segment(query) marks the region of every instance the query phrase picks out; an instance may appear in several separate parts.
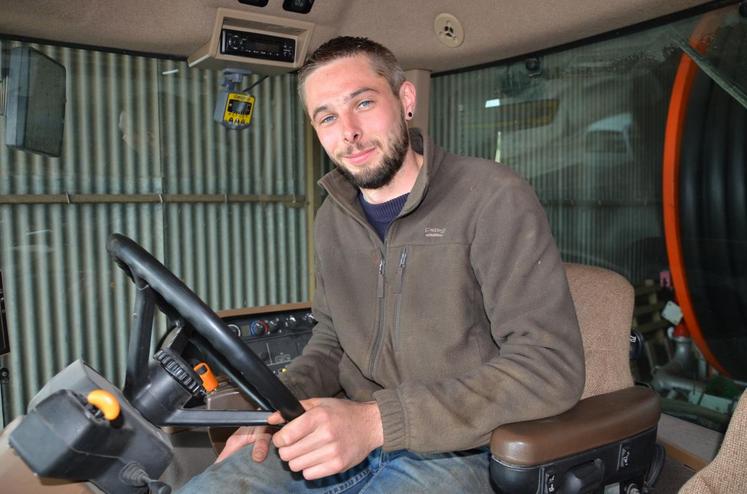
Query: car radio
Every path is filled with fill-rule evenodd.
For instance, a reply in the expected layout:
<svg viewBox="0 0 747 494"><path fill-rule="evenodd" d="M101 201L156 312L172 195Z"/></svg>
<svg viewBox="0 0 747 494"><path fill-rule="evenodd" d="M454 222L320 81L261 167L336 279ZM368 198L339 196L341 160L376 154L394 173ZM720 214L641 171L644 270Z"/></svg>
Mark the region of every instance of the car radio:
<svg viewBox="0 0 747 494"><path fill-rule="evenodd" d="M221 31L220 44L220 53L223 54L251 58L277 61L293 63L295 59L296 43L294 39L287 37L283 37L247 31L243 31L225 28Z"/></svg>

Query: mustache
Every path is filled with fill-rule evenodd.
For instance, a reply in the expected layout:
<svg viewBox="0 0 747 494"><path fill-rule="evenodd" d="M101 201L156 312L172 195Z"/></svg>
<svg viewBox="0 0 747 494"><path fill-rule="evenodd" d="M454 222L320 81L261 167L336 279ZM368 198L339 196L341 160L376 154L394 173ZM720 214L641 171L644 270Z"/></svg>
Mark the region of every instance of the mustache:
<svg viewBox="0 0 747 494"><path fill-rule="evenodd" d="M367 142L357 142L353 144L347 146L342 150L338 152L336 156L340 158L354 153L363 151L373 147L379 148L381 146L377 140Z"/></svg>

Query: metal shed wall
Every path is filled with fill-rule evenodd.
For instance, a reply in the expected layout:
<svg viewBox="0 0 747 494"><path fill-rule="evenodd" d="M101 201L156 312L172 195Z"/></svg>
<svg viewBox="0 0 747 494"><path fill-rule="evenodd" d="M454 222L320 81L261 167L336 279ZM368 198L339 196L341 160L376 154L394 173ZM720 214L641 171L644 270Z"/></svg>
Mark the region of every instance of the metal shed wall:
<svg viewBox="0 0 747 494"><path fill-rule="evenodd" d="M8 419L22 413L28 400L55 372L80 357L118 384L124 373L130 313L134 299L133 286L105 252L109 234L118 231L132 237L161 260L214 309L303 301L308 299L305 193L305 132L293 75L271 77L251 89L257 100L251 128L240 132L230 131L212 122L213 106L223 75L217 71L191 70L183 62L53 46L35 46L67 67L67 97L63 157L48 158L0 146L0 256L11 351L1 363L11 371L2 403ZM254 76L245 78L247 86L259 80ZM19 44L0 40L0 48ZM157 329L160 335L166 323L159 319Z"/></svg>

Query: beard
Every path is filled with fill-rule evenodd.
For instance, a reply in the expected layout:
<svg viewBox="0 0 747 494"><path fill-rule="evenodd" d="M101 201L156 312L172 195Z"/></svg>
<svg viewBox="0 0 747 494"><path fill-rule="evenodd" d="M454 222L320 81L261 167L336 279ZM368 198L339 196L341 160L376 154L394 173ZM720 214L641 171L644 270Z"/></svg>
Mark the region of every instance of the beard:
<svg viewBox="0 0 747 494"><path fill-rule="evenodd" d="M398 127L389 136L388 145L381 160L368 166L354 174L343 164L342 156L364 150L372 144L377 148L383 148L379 139L364 143L362 142L349 146L340 153L336 153L334 157L330 156L339 171L347 181L355 187L365 189L377 189L388 185L403 165L405 156L409 146L409 134L404 118L400 118Z"/></svg>

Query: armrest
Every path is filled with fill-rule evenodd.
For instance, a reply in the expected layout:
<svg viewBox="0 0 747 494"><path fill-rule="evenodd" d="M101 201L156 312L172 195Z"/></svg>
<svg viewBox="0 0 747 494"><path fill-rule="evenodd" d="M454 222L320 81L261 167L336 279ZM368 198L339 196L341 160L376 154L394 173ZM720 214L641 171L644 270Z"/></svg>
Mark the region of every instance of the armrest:
<svg viewBox="0 0 747 494"><path fill-rule="evenodd" d="M498 460L509 465L532 466L542 464L577 453L619 441L655 427L660 415L660 406L658 396L653 390L642 387L629 387L621 390L586 398L569 410L556 416L530 421L506 424L494 430L490 444L492 455Z"/></svg>
<svg viewBox="0 0 747 494"><path fill-rule="evenodd" d="M0 483L11 492L19 493L26 492L32 492L48 494L89 494L100 491L92 484L88 482L76 482L38 477L31 470L9 445L9 437L15 428L20 424L22 417L16 417L0 434Z"/></svg>

